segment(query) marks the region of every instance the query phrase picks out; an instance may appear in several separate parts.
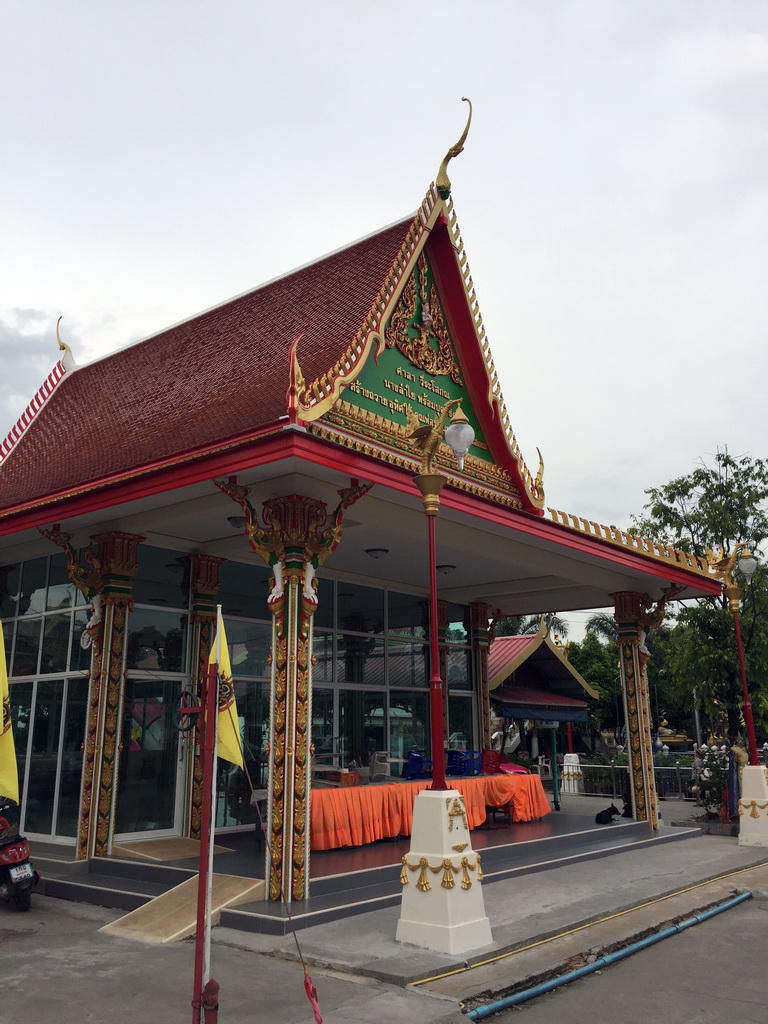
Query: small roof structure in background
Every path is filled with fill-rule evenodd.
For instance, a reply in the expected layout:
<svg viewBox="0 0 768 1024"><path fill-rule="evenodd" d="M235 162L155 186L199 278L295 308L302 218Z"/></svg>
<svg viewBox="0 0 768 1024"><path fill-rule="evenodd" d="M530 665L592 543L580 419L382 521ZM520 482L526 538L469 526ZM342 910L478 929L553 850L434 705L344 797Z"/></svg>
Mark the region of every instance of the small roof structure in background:
<svg viewBox="0 0 768 1024"><path fill-rule="evenodd" d="M489 687L492 702L501 704L504 717L540 720L575 721L586 721L588 706L582 698L587 695L595 698L599 695L570 663L564 652L550 637L543 618L537 633L494 638L489 653Z"/></svg>

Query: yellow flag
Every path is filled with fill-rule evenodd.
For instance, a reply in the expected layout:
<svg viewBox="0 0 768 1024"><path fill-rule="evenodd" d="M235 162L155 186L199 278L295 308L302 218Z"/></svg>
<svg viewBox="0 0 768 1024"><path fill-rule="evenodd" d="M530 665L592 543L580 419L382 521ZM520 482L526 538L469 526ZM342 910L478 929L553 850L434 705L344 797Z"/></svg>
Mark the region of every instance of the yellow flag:
<svg viewBox="0 0 768 1024"><path fill-rule="evenodd" d="M0 796L12 799L15 803L19 803L18 775L11 721L9 686L2 626L0 624L0 704L2 708L2 713L0 717Z"/></svg>
<svg viewBox="0 0 768 1024"><path fill-rule="evenodd" d="M220 651L218 661L219 687L217 733L217 750L218 756L242 768L244 767L239 730L239 722L236 705L230 658L224 626L223 619L219 616L218 635L214 639L208 664L217 664L217 639L220 643Z"/></svg>

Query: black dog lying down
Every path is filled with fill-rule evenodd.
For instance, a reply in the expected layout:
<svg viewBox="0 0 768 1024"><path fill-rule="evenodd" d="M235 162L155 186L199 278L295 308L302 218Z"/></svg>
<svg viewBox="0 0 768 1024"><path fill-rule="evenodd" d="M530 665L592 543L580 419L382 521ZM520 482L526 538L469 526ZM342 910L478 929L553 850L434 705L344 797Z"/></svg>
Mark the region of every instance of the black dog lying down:
<svg viewBox="0 0 768 1024"><path fill-rule="evenodd" d="M614 816L620 816L621 812L612 804L608 808L597 813L595 817L595 822L598 824L611 824Z"/></svg>

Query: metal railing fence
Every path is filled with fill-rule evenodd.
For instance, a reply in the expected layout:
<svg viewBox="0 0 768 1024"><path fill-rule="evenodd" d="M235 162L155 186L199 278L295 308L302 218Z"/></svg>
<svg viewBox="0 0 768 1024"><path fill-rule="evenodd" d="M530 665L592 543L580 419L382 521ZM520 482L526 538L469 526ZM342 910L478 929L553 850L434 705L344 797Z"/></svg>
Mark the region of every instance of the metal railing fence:
<svg viewBox="0 0 768 1024"><path fill-rule="evenodd" d="M628 765L596 765L582 764L580 767L582 775L580 790L584 795L601 795L620 800L627 790L628 782ZM694 800L692 771L690 766L671 765L662 767L655 766L654 770L657 793L661 799Z"/></svg>

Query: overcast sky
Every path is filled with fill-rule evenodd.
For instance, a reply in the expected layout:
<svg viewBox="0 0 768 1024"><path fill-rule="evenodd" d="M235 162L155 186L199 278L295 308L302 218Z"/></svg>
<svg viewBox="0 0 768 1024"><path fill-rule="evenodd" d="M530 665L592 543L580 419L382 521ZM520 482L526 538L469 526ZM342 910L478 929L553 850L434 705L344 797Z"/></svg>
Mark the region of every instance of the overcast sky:
<svg viewBox="0 0 768 1024"><path fill-rule="evenodd" d="M0 355L0 435L5 435L57 358L55 320L81 363L146 336L401 218L418 207L446 151L465 127L467 94L476 111L465 152L450 164L454 203L512 425L529 466L535 473L538 445L544 455L547 504L623 527L644 504L643 490L691 470L696 462L726 443L734 453L765 457L768 305L768 4L763 0L607 0L474 2L405 0L275 4L250 0L85 0L6 2L0 44Z"/></svg>

